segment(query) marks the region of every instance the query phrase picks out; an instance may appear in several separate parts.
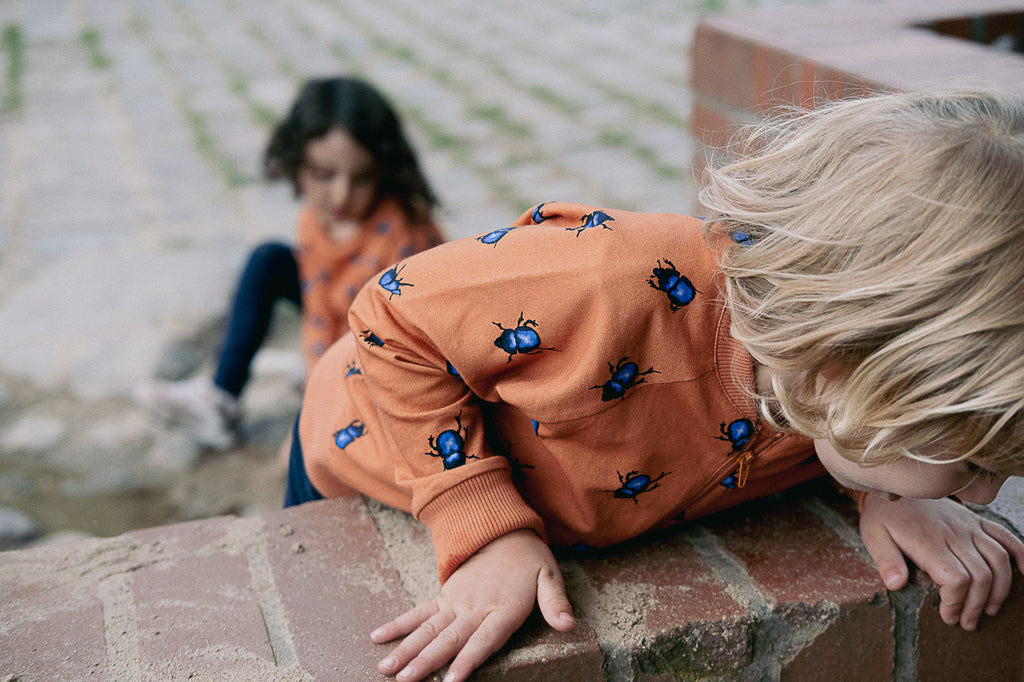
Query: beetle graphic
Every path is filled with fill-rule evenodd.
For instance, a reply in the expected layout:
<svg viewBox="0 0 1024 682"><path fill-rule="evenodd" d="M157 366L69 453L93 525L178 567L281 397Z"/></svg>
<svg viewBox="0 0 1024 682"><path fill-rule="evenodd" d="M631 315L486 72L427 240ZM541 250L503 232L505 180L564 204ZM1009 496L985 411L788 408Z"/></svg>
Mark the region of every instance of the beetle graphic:
<svg viewBox="0 0 1024 682"><path fill-rule="evenodd" d="M515 354L535 354L545 350L557 350L557 349L540 347L541 340L535 329L538 323L534 320L525 319L522 312L514 328L506 328L498 322L491 322L501 330L501 334L494 340L494 345L509 354L507 362L511 362Z"/></svg>
<svg viewBox="0 0 1024 682"><path fill-rule="evenodd" d="M368 329L360 332L360 336L368 345L373 346L383 347L386 343L370 330Z"/></svg>
<svg viewBox="0 0 1024 682"><path fill-rule="evenodd" d="M400 272L404 269L405 264L393 267L382 275L378 281L379 285L389 293L389 301L395 295L402 295L401 287L406 286L412 287L414 284L405 282L399 277Z"/></svg>
<svg viewBox="0 0 1024 682"><path fill-rule="evenodd" d="M756 239L748 233L742 231L734 230L733 231L729 231L728 236L736 243L742 246L747 247L754 245L756 243Z"/></svg>
<svg viewBox="0 0 1024 682"><path fill-rule="evenodd" d="M533 469L537 468L533 465L523 463L512 455L512 449L511 442L508 442L504 456L509 462L511 469L511 479L514 481L525 481L529 479L524 469Z"/></svg>
<svg viewBox="0 0 1024 682"><path fill-rule="evenodd" d="M577 227L567 227L565 231L576 231L577 238L583 231L591 228L600 226L604 229L611 230L612 228L605 223L615 220L602 210L595 210L594 212L586 214L582 216L581 225Z"/></svg>
<svg viewBox="0 0 1024 682"><path fill-rule="evenodd" d="M361 375L362 373L360 369L355 364L355 362L350 362L346 367L346 372L344 376L346 378L355 375Z"/></svg>
<svg viewBox="0 0 1024 682"><path fill-rule="evenodd" d="M451 360L446 360L446 370L449 375L460 378L462 377L458 371L450 361Z"/></svg>
<svg viewBox="0 0 1024 682"><path fill-rule="evenodd" d="M738 480L737 476L735 474L731 474L719 482L721 485L728 489L732 489L736 488Z"/></svg>
<svg viewBox="0 0 1024 682"><path fill-rule="evenodd" d="M334 433L334 442L339 449L344 449L356 439L365 435L365 424L360 420L355 420L347 426Z"/></svg>
<svg viewBox="0 0 1024 682"><path fill-rule="evenodd" d="M671 472L663 472L657 477L653 479L649 475L640 474L635 471L630 471L624 477L618 470L617 474L622 487L617 489L604 491L612 493L615 498L624 499L632 499L634 504L638 504L638 496L643 493L649 492L660 487L659 481Z"/></svg>
<svg viewBox="0 0 1024 682"><path fill-rule="evenodd" d="M733 445L730 454L742 451L748 444L756 429L750 419L742 418L731 422L727 426L725 422L721 422L720 429L721 435L716 437L717 439L729 442Z"/></svg>
<svg viewBox="0 0 1024 682"><path fill-rule="evenodd" d="M476 240L484 244L493 245L496 247L498 241L499 241L507 234L516 228L516 226L511 226L497 229L476 238Z"/></svg>
<svg viewBox="0 0 1024 682"><path fill-rule="evenodd" d="M601 385L592 386L591 389L602 388L602 401L610 401L618 398L623 399L626 390L638 384L646 382L645 375L659 372L652 367L641 373L637 364L629 361L629 356L623 356L614 367L609 361L608 365L612 378Z"/></svg>
<svg viewBox="0 0 1024 682"><path fill-rule="evenodd" d="M700 293L695 288L688 278L679 273L672 262L665 258L663 266L660 258L657 266L653 270L651 279L647 280L650 286L655 289L664 292L668 297L672 313L689 304L694 298L696 293Z"/></svg>
<svg viewBox="0 0 1024 682"><path fill-rule="evenodd" d="M551 216L545 216L542 212L543 207L546 205L546 202L538 205L534 208L532 213L531 218L535 224L539 224L548 219Z"/></svg>
<svg viewBox="0 0 1024 682"><path fill-rule="evenodd" d="M456 417L456 429L447 429L438 434L436 441L433 435L429 436L428 443L431 451L423 454L430 456L443 458L443 470L450 470L464 465L469 458L480 459L474 455L465 455L465 439L468 434L468 427L461 426L461 411Z"/></svg>

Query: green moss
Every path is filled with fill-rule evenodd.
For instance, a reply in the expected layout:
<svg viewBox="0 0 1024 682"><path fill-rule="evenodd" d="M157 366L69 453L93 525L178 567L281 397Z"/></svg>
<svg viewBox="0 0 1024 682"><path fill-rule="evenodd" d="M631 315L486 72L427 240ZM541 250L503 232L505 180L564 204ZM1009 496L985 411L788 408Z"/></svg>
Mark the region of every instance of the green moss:
<svg viewBox="0 0 1024 682"><path fill-rule="evenodd" d="M3 48L6 53L7 68L4 80L4 91L0 106L0 110L7 111L19 111L23 105L23 96L22 81L25 63L24 56L24 43L19 25L8 24L3 27L2 40Z"/></svg>
<svg viewBox="0 0 1024 682"><path fill-rule="evenodd" d="M103 52L101 45L100 34L95 28L88 28L82 31L80 38L87 52L90 66L95 69L102 70L109 68L112 62L111 58Z"/></svg>

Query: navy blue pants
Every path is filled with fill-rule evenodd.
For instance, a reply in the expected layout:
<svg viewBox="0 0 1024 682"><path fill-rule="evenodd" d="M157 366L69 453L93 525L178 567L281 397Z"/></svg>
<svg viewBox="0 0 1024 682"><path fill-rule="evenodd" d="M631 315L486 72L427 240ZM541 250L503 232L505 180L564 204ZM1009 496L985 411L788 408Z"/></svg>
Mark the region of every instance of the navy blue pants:
<svg viewBox="0 0 1024 682"><path fill-rule="evenodd" d="M288 471L284 500L284 508L324 498L314 487L308 477L304 465L302 451L298 429L299 420L297 416L293 429Z"/></svg>
<svg viewBox="0 0 1024 682"><path fill-rule="evenodd" d="M271 320L274 304L279 300L287 300L301 308L301 298L298 266L291 247L280 242L267 242L255 248L251 254L241 277L230 312L226 336L220 354L214 380L216 385L236 396L240 395L248 379L251 362L266 336Z"/></svg>

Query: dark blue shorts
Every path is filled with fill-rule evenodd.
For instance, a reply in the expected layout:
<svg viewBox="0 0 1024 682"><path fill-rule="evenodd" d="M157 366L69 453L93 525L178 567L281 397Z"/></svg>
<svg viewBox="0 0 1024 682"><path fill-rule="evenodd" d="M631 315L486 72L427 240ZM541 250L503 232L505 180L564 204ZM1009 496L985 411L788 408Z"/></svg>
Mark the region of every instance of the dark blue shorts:
<svg viewBox="0 0 1024 682"><path fill-rule="evenodd" d="M297 415L293 429L288 471L284 500L285 508L316 500L324 499L323 495L316 490L308 477L304 466L302 450L299 434L299 419Z"/></svg>

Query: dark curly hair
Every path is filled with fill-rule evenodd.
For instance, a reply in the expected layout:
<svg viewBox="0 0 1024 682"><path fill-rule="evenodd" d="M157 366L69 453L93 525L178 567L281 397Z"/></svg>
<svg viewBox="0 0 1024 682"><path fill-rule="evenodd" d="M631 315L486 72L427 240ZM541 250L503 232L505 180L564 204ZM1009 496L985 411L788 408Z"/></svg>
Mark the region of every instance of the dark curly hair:
<svg viewBox="0 0 1024 682"><path fill-rule="evenodd" d="M430 211L440 203L420 169L415 153L405 137L399 118L384 96L368 83L353 77L331 77L307 80L302 86L287 116L273 131L264 155L263 174L268 180L287 179L292 183L296 198L302 195L297 176L303 162L307 143L324 136L336 127L341 127L372 155L379 170L379 195L392 197L398 201L413 224L428 221Z"/></svg>

